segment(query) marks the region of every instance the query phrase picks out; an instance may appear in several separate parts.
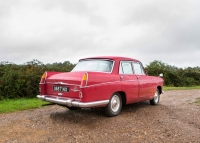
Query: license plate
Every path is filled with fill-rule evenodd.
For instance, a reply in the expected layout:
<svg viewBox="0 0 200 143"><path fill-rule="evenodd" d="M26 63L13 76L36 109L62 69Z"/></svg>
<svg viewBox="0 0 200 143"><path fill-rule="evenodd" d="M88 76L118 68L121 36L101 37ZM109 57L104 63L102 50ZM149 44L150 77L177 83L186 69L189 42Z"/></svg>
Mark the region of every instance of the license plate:
<svg viewBox="0 0 200 143"><path fill-rule="evenodd" d="M69 92L69 87L57 86L53 86L53 90L55 91L62 92Z"/></svg>

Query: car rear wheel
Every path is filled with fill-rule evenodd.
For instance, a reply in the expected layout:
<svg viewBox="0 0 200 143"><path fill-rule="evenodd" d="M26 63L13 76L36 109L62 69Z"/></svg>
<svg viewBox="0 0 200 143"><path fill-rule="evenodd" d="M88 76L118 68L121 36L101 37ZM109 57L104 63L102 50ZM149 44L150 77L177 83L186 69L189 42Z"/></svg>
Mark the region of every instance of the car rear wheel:
<svg viewBox="0 0 200 143"><path fill-rule="evenodd" d="M157 105L159 103L160 97L160 93L158 89L157 89L155 93L154 98L150 100L150 104L153 105Z"/></svg>
<svg viewBox="0 0 200 143"><path fill-rule="evenodd" d="M120 113L122 106L122 99L120 94L118 93L114 93L111 97L109 102L107 106L105 107L105 111L106 115L111 117L116 116Z"/></svg>

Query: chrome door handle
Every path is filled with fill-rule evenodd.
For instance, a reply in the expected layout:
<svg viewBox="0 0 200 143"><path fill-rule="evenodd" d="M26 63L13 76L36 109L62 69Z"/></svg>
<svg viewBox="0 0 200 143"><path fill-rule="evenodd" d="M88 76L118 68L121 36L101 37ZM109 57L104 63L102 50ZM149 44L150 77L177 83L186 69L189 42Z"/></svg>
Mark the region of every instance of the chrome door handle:
<svg viewBox="0 0 200 143"><path fill-rule="evenodd" d="M123 77L125 76L120 76L121 79L125 78Z"/></svg>
<svg viewBox="0 0 200 143"><path fill-rule="evenodd" d="M140 76L137 76L137 79L140 79Z"/></svg>

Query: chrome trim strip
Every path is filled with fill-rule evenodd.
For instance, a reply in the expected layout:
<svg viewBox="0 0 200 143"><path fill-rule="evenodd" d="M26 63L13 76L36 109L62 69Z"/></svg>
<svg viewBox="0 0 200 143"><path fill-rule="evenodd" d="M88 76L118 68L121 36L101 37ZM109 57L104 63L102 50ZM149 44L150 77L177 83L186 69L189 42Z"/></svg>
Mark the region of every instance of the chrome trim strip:
<svg viewBox="0 0 200 143"><path fill-rule="evenodd" d="M80 87L82 85L74 84L70 84L62 82L46 82L46 84L55 84L68 85L76 86Z"/></svg>
<svg viewBox="0 0 200 143"><path fill-rule="evenodd" d="M67 85L77 86L78 87L83 88L95 86L107 84L110 84L120 82L138 82L138 80L123 80L121 81L120 79L119 81L107 82L95 84L87 86L82 87L81 85L73 84L66 84ZM52 82L51 82L47 82L47 84L57 84ZM75 92L76 92L80 90L76 90L70 89ZM148 80L141 80L144 81L150 81ZM66 85L64 84L62 84L62 85Z"/></svg>
<svg viewBox="0 0 200 143"><path fill-rule="evenodd" d="M70 107L80 107L84 108L95 107L99 106L106 105L109 103L109 100L104 100L89 102L83 102L77 101L73 99L63 99L62 97L62 99L58 97L57 98L49 97L46 95L37 95L37 99L38 98L44 101L55 103L59 105L62 105Z"/></svg>
<svg viewBox="0 0 200 143"><path fill-rule="evenodd" d="M54 84L59 84L64 85L69 83L59 82L54 82Z"/></svg>
<svg viewBox="0 0 200 143"><path fill-rule="evenodd" d="M112 71L108 73L112 73L115 65L115 61L113 60L109 60L112 61L113 61L113 65L111 70Z"/></svg>
<svg viewBox="0 0 200 143"><path fill-rule="evenodd" d="M91 85L83 87L79 87L82 88L86 88L96 86L107 84L110 84L120 82L124 82L124 81L127 82L138 82L138 80L123 80L123 81L119 81L107 82L96 84Z"/></svg>
<svg viewBox="0 0 200 143"><path fill-rule="evenodd" d="M84 102L74 101L72 102L72 106L86 108L91 107L95 107L99 106L106 105L109 103L109 100L102 100L100 101L88 102Z"/></svg>
<svg viewBox="0 0 200 143"><path fill-rule="evenodd" d="M82 86L84 87L81 86L80 88L86 88L96 86L107 84L115 83L118 82L122 82L120 81L116 81L112 82L107 82L96 84L91 85L87 86Z"/></svg>

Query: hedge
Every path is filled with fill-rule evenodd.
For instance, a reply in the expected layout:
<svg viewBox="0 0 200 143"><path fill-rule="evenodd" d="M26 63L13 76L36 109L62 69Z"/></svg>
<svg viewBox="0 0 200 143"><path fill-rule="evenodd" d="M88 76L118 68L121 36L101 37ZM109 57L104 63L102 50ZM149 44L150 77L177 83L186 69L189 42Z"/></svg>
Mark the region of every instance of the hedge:
<svg viewBox="0 0 200 143"><path fill-rule="evenodd" d="M67 61L63 63L59 63L47 64L45 65L40 62L36 60L35 60L22 65L10 64L8 63L4 64L0 64L0 100L5 99L10 99L27 98L31 98L36 97L37 94L39 94L39 82L42 75L45 71L59 71L68 72L72 70L75 65Z"/></svg>
<svg viewBox="0 0 200 143"><path fill-rule="evenodd" d="M36 97L37 94L39 94L39 82L42 75L45 71L55 71L68 72L72 70L75 65L76 64L73 64L68 61L66 61L62 63L44 64L41 62L37 60L33 60L23 65L17 65L12 63L6 62L1 62L0 65L0 100L5 99L31 98ZM164 75L165 86L173 86L177 87L184 86L199 86L200 84L200 69L199 67L178 68L174 66L171 66L160 61L155 60L145 67L146 71L147 71L148 75L158 76L161 73L165 74Z"/></svg>

